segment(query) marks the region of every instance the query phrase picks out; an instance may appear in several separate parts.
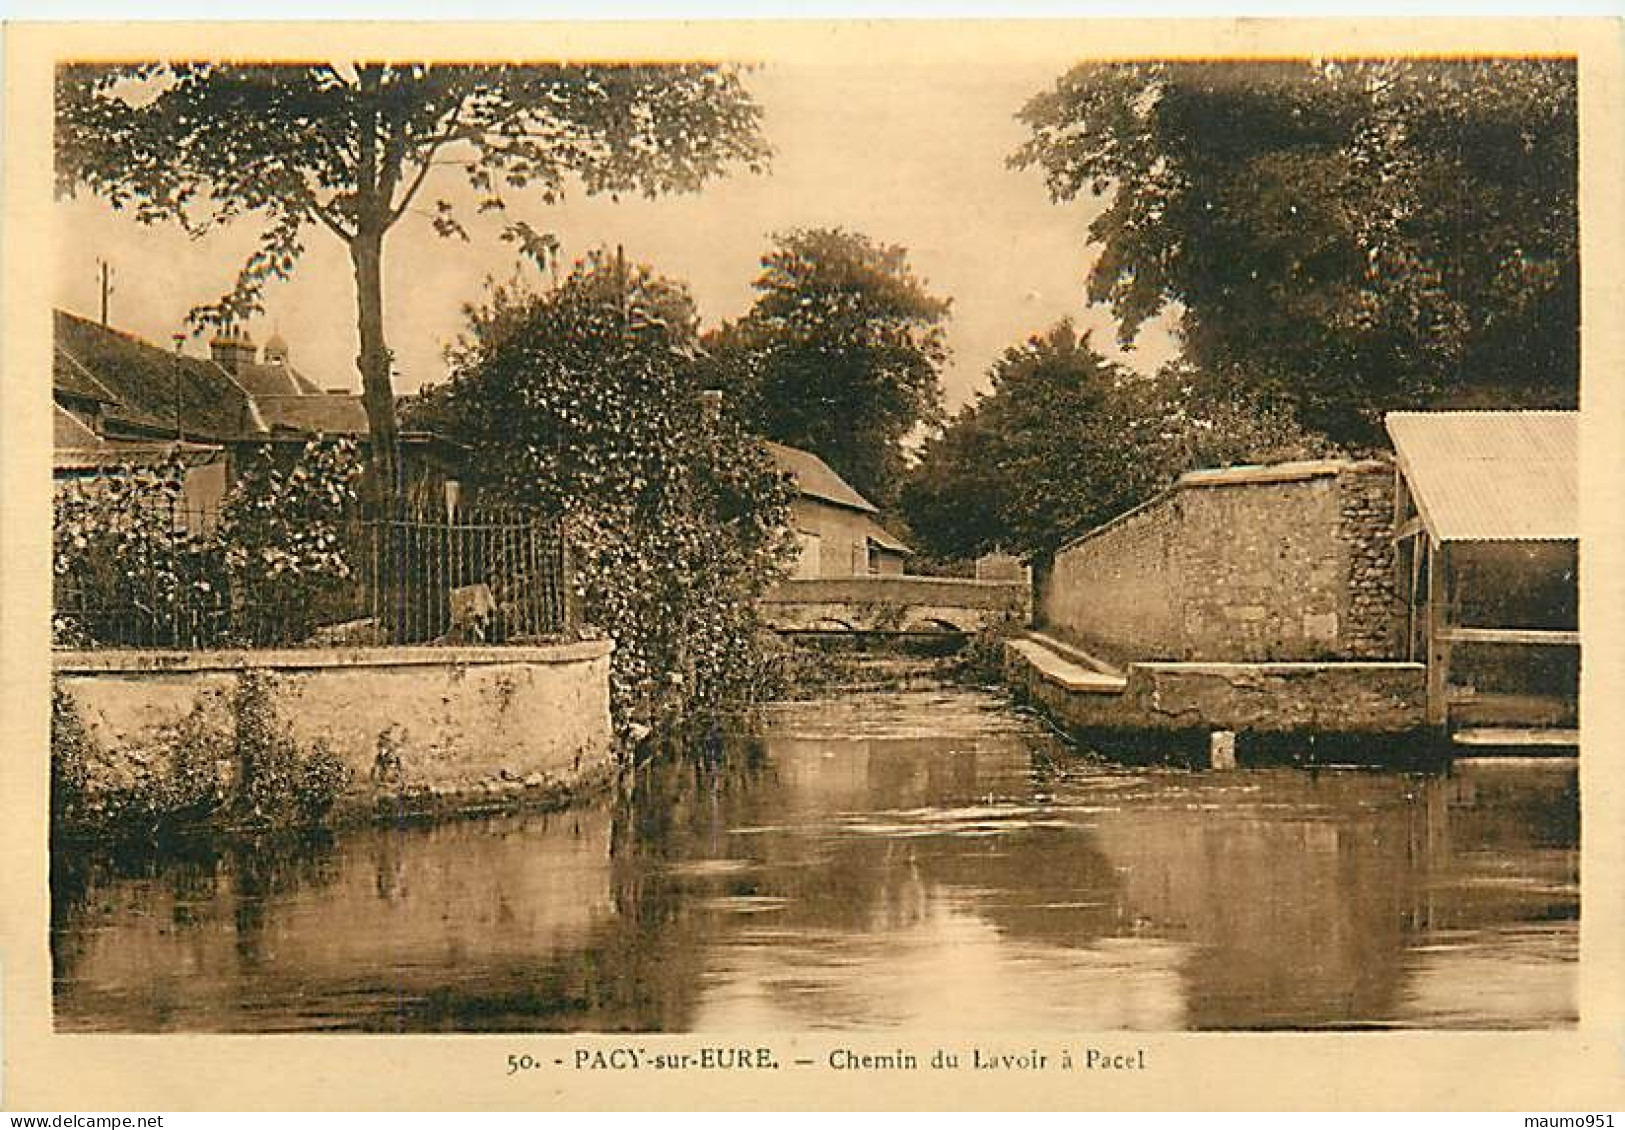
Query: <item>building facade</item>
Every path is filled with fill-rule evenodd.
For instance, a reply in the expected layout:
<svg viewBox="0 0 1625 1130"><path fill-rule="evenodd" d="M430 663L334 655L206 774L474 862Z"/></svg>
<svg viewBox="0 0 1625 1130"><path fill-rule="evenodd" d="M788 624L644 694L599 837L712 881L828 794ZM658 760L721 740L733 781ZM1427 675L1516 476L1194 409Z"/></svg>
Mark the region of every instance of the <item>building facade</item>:
<svg viewBox="0 0 1625 1130"><path fill-rule="evenodd" d="M791 575L798 580L875 575L902 575L910 549L881 526L877 519L879 510L814 453L770 441L765 445L780 470L793 480L798 494L793 501L791 523L801 550Z"/></svg>

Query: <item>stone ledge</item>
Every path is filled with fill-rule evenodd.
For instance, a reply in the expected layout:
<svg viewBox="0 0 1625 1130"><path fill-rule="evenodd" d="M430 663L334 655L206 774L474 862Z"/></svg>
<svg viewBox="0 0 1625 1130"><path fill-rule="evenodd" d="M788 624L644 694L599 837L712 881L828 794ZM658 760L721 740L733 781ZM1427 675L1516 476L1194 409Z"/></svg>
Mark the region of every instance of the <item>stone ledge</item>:
<svg viewBox="0 0 1625 1130"><path fill-rule="evenodd" d="M1150 661L1133 663L1130 667L1150 671L1167 671L1175 673L1226 676L1241 674L1278 675L1321 673L1354 673L1388 671L1399 672L1404 671L1419 672L1425 670L1425 665L1418 662L1382 660L1329 660L1325 661L1270 661L1248 662L1194 661Z"/></svg>
<svg viewBox="0 0 1625 1130"><path fill-rule="evenodd" d="M543 644L504 646L414 646L208 650L106 649L52 652L52 669L55 674L192 672L196 671L301 670L514 664L562 664L606 658L614 649L610 639Z"/></svg>

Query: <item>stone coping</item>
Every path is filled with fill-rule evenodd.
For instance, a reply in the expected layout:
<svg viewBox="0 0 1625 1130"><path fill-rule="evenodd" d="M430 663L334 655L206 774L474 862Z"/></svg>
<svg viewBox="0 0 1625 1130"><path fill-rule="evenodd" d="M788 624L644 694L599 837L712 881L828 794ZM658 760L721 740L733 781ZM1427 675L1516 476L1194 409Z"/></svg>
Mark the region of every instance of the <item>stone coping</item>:
<svg viewBox="0 0 1625 1130"><path fill-rule="evenodd" d="M1249 672L1262 674L1325 673L1375 671L1424 671L1426 664L1413 661L1368 660L1326 660L1322 661L1281 661L1235 662L1213 661L1135 661L1129 665L1129 670L1170 671L1175 673L1229 675Z"/></svg>
<svg viewBox="0 0 1625 1130"><path fill-rule="evenodd" d="M55 674L275 670L315 670L339 668L374 668L516 664L559 664L603 659L612 653L613 643L607 639L507 646L404 646L211 650L110 649L53 651L52 668Z"/></svg>
<svg viewBox="0 0 1625 1130"><path fill-rule="evenodd" d="M1161 505L1185 490L1245 485L1254 485L1301 481L1344 474L1367 474L1392 470L1392 464L1382 459L1324 459L1260 465L1242 465L1225 468L1196 470L1184 473L1172 484L1141 503L1066 541L1053 552L1052 557L1059 555Z"/></svg>
<svg viewBox="0 0 1625 1130"><path fill-rule="evenodd" d="M1361 474L1391 471L1392 465L1382 460L1329 460L1310 460L1258 465L1238 465L1225 468L1192 470L1183 474L1176 481L1176 486L1191 488L1298 481L1347 473Z"/></svg>
<svg viewBox="0 0 1625 1130"><path fill-rule="evenodd" d="M961 587L971 589L990 590L1025 589L1028 583L1022 579L1001 580L903 574L856 574L849 576L838 576L807 578L789 578L776 582L765 599L771 599L774 592L795 590L803 587L810 589L819 586L856 584L879 587Z"/></svg>

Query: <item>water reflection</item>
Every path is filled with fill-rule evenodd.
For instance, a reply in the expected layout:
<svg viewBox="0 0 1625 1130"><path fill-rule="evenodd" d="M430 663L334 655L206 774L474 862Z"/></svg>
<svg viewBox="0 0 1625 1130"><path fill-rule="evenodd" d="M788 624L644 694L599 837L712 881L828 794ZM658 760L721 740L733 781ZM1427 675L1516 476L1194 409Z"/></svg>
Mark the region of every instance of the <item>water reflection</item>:
<svg viewBox="0 0 1625 1130"><path fill-rule="evenodd" d="M58 1024L72 1030L729 1030L951 1027L977 1031L1365 1026L1546 1026L1575 1020L1578 807L1572 763L1460 766L1445 776L1277 769L1221 774L1119 767L1071 750L988 694L954 691L863 695L773 709L761 737L719 761L703 756L650 769L624 794L569 813L494 818L421 828L361 830L295 846L237 846L141 860L59 854L54 875Z"/></svg>

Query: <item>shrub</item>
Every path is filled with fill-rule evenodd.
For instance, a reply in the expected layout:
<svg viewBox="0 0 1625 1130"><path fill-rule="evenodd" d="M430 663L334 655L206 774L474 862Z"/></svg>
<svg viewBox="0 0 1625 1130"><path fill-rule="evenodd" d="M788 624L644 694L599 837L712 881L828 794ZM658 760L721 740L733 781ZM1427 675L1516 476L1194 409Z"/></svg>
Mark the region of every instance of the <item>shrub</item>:
<svg viewBox="0 0 1625 1130"><path fill-rule="evenodd" d="M276 718L269 691L269 676L252 671L241 678L236 698L235 750L238 764L235 816L246 823L311 823L324 816L348 783L349 771L332 751L320 742L303 751Z"/></svg>
<svg viewBox="0 0 1625 1130"><path fill-rule="evenodd" d="M309 442L290 465L279 465L267 450L244 466L217 518L187 509L184 494L185 467L178 462L155 468L121 467L67 487L55 497L54 568L57 594L52 636L56 646L83 647L106 644L184 647L298 642L326 619L345 619L354 601L354 574L345 527L355 503L361 465L353 440Z"/></svg>
<svg viewBox="0 0 1625 1130"><path fill-rule="evenodd" d="M58 828L151 836L206 823L301 826L319 823L349 782L348 768L320 743L302 749L273 716L266 677L251 673L244 676L235 697L236 723L230 730L212 723L202 703L145 749L125 750L113 758L96 747L63 688L53 688L51 784L52 822Z"/></svg>
<svg viewBox="0 0 1625 1130"><path fill-rule="evenodd" d="M249 610L249 642L297 641L308 637L320 623L347 618L354 606L356 572L346 525L356 506L361 467L357 445L352 439L310 440L291 465L280 465L268 449L246 463L224 503L213 543L231 588L235 608Z"/></svg>
<svg viewBox="0 0 1625 1130"><path fill-rule="evenodd" d="M763 448L730 414L708 408L697 363L697 315L685 288L648 271L596 257L580 265L557 287L539 295L500 287L484 309L470 311L471 329L454 356L456 377L415 405L411 420L465 442L476 451L492 485L514 501L563 516L571 545L576 594L588 619L615 638L610 687L616 722L624 734L639 726L665 728L756 694L761 684L756 599L781 576L788 553L789 487Z"/></svg>
<svg viewBox="0 0 1625 1130"><path fill-rule="evenodd" d="M54 642L61 646L87 646L95 642L142 645L191 642L187 637L210 630L210 620L186 616L187 611L219 608L224 591L219 552L208 539L193 532L183 505L184 466L174 463L155 468L127 467L66 486L54 499L53 567L58 609L53 621Z"/></svg>

